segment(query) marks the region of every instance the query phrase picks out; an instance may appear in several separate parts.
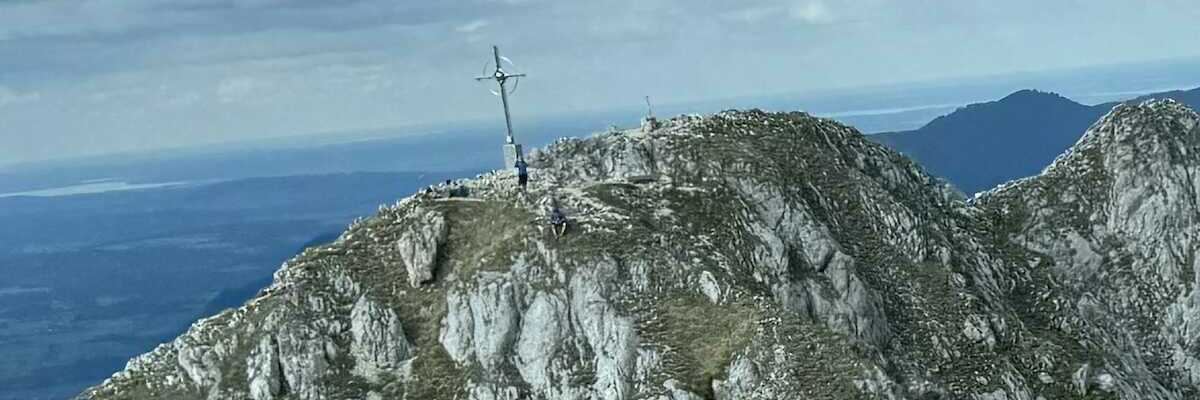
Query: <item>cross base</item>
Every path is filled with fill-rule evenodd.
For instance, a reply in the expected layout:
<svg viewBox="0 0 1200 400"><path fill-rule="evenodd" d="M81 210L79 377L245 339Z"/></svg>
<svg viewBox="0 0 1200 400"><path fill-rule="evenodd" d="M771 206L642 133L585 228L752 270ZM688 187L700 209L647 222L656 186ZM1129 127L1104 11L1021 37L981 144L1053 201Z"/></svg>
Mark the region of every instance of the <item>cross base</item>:
<svg viewBox="0 0 1200 400"><path fill-rule="evenodd" d="M508 143L503 146L504 164L505 169L513 168L519 158L521 158L522 152L522 148L520 144Z"/></svg>
<svg viewBox="0 0 1200 400"><path fill-rule="evenodd" d="M651 116L647 116L642 119L640 128L642 133L649 133L657 129L663 125L655 117Z"/></svg>

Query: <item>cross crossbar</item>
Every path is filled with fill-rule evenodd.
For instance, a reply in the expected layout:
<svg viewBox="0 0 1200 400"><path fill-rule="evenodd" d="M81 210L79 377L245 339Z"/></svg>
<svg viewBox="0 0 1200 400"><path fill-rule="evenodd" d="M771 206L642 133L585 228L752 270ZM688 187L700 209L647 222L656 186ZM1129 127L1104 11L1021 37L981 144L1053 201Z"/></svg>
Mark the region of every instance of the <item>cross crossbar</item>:
<svg viewBox="0 0 1200 400"><path fill-rule="evenodd" d="M519 78L527 75L519 73L515 74L509 74L504 70L501 62L502 58L499 53L498 46L493 46L493 51L495 66L495 72L490 76L483 76L473 78L478 81L491 80L495 80L499 86L499 95L502 101L506 125L506 143L511 144L515 143L512 127L511 117L508 102L508 90L505 85L509 78Z"/></svg>

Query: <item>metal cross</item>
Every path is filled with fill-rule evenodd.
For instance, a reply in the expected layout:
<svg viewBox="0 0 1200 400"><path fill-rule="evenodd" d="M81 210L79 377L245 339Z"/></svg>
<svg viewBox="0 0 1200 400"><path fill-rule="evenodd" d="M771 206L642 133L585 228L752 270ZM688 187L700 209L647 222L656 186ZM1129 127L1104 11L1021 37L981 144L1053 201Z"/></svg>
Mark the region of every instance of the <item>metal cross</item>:
<svg viewBox="0 0 1200 400"><path fill-rule="evenodd" d="M514 144L514 140L511 119L507 97L510 92L505 85L508 79L524 77L526 74L516 73L510 74L504 70L501 60L507 61L507 58L501 57L497 46L493 46L495 69L491 76L482 76L474 78L478 81L495 80L498 84L500 88L498 94L502 100L507 131L506 144Z"/></svg>

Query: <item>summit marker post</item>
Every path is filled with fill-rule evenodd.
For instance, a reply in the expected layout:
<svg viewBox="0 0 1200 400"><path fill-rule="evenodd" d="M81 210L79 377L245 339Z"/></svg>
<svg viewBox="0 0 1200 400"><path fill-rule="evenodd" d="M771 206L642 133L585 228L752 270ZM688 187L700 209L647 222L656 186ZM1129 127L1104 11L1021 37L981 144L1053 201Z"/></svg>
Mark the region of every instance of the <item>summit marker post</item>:
<svg viewBox="0 0 1200 400"><path fill-rule="evenodd" d="M524 77L524 73L514 73L515 67L510 60L505 57L501 56L497 46L493 46L494 64L494 70L489 75L488 70L491 64L485 66L483 75L475 78L476 81L494 80L499 85L499 90L492 90L493 94L501 97L506 125L506 139L503 148L505 168L513 168L517 160L523 158L521 145L515 142L508 100L508 96L514 92L519 82L519 78ZM512 87L507 86L511 79ZM506 64L509 70L504 69Z"/></svg>

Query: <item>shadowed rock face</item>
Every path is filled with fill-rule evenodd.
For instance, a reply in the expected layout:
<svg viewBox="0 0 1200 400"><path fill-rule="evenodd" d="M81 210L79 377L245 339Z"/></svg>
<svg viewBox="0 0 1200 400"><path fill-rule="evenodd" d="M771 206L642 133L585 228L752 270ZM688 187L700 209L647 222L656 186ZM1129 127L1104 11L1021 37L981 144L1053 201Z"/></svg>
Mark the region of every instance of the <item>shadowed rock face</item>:
<svg viewBox="0 0 1200 400"><path fill-rule="evenodd" d="M270 286L241 308L198 322L185 335L129 362L127 369L80 395L84 398L421 399L667 399L882 398L1067 399L1072 398L1182 399L1195 397L1200 380L1196 284L1200 152L1196 114L1171 101L1117 107L1040 176L1006 185L967 202L907 160L841 125L800 113L726 112L707 117L679 117L650 132L634 130L559 141L530 155L533 182L528 193L518 192L511 172L492 173L444 187L401 200L350 226L335 243L307 250L283 265ZM556 237L543 222L551 201L565 209L572 222L566 236Z"/></svg>

